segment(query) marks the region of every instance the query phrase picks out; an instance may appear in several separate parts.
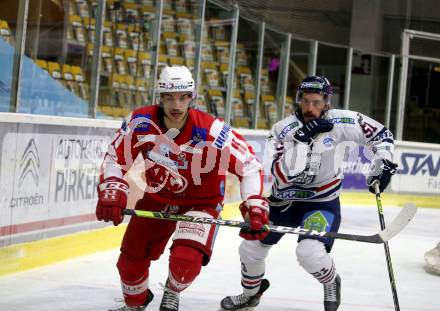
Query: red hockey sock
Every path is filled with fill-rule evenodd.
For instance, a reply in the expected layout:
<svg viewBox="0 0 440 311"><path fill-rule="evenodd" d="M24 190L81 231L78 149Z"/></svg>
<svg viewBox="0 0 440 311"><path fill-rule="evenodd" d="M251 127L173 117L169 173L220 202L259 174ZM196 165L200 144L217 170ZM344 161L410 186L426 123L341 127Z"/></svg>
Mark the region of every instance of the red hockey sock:
<svg viewBox="0 0 440 311"><path fill-rule="evenodd" d="M141 306L147 301L148 279L149 273L148 269L150 265L150 261L145 259L133 259L122 253L121 252L117 265L120 274L122 291L124 296L125 302L128 306L132 307Z"/></svg>
<svg viewBox="0 0 440 311"><path fill-rule="evenodd" d="M172 248L169 261L169 276L168 287L172 290L176 292L180 292L187 288L199 274L201 269L203 257L203 253L199 250L189 246L181 245L177 245Z"/></svg>

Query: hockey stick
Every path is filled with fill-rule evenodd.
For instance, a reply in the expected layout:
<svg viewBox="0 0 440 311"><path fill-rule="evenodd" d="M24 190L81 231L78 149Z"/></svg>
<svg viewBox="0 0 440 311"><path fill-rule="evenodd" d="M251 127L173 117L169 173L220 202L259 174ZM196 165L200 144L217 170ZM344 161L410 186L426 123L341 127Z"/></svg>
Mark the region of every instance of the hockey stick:
<svg viewBox="0 0 440 311"><path fill-rule="evenodd" d="M313 237L325 237L371 243L383 243L391 239L403 229L411 220L415 214L416 208L413 204L409 204L404 207L393 221L386 229L372 235L367 235L349 234L333 232L319 232L314 230L310 230L299 227L291 227L268 225L264 225L262 230L265 231L280 233L287 233ZM203 217L170 214L159 212L128 209L123 209L123 214L128 215L148 218L200 223L211 224L249 229L248 223L239 221L218 219Z"/></svg>
<svg viewBox="0 0 440 311"><path fill-rule="evenodd" d="M395 309L396 311L400 311L400 309L395 281L392 264L390 252L388 243L384 241L384 247L387 264L388 271L391 287L393 298ZM385 228L385 223L381 198L379 186L379 182L376 182L374 185L377 208L380 222L381 229L384 230Z"/></svg>

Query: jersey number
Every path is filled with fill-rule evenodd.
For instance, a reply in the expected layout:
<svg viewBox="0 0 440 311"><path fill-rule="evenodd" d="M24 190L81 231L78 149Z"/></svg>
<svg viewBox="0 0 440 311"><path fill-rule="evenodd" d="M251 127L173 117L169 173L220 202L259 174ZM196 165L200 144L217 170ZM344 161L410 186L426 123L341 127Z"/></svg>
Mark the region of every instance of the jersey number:
<svg viewBox="0 0 440 311"><path fill-rule="evenodd" d="M377 127L375 127L372 125L366 122L363 122L361 125L363 133L365 134L366 138L370 138L377 130Z"/></svg>

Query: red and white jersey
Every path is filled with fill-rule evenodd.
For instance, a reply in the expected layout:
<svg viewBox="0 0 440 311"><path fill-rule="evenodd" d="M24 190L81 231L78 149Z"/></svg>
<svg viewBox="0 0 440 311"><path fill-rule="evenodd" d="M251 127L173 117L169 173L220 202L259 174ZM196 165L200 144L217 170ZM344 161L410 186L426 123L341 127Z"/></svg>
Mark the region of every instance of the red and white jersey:
<svg viewBox="0 0 440 311"><path fill-rule="evenodd" d="M146 106L136 110L128 116L114 137L105 156L102 169L101 180L113 176L122 178L130 168L137 157L142 156L146 180L145 196L163 203L178 205L221 203L224 197L226 171L235 174L241 180L241 199L246 200L250 195L262 195L262 167L256 158L251 146L245 141L243 137L222 121L206 113L190 108L186 124L180 132L174 129L168 131L163 124L163 110L156 106Z"/></svg>

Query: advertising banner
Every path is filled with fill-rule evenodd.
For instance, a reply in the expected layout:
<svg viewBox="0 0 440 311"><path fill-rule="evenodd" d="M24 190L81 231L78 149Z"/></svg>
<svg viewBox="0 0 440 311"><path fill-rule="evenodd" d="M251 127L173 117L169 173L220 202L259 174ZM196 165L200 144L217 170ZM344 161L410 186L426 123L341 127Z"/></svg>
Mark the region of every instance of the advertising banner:
<svg viewBox="0 0 440 311"><path fill-rule="evenodd" d="M440 177L439 173L440 169L440 151L420 148L412 148L403 146L396 149L395 159L399 166L396 176L392 179L391 186L392 190L396 192L407 193L416 193L434 195L440 195Z"/></svg>
<svg viewBox="0 0 440 311"><path fill-rule="evenodd" d="M0 191L1 195L0 206L0 237L60 227L95 220L94 211L97 197L96 188L98 181L98 171L110 140L115 129L94 129L90 128L24 124L4 123L0 125L0 139L1 153L0 164Z"/></svg>
<svg viewBox="0 0 440 311"><path fill-rule="evenodd" d="M1 172L2 187L1 191L7 199L2 202L7 207L15 210L15 216L24 221L34 221L43 219L48 216L55 217L65 217L90 212L90 201L96 198L96 186L99 166L107 147L108 139L98 136L38 134L28 133L8 133L3 139L1 167L5 168ZM4 220L0 220L0 224L3 225Z"/></svg>

